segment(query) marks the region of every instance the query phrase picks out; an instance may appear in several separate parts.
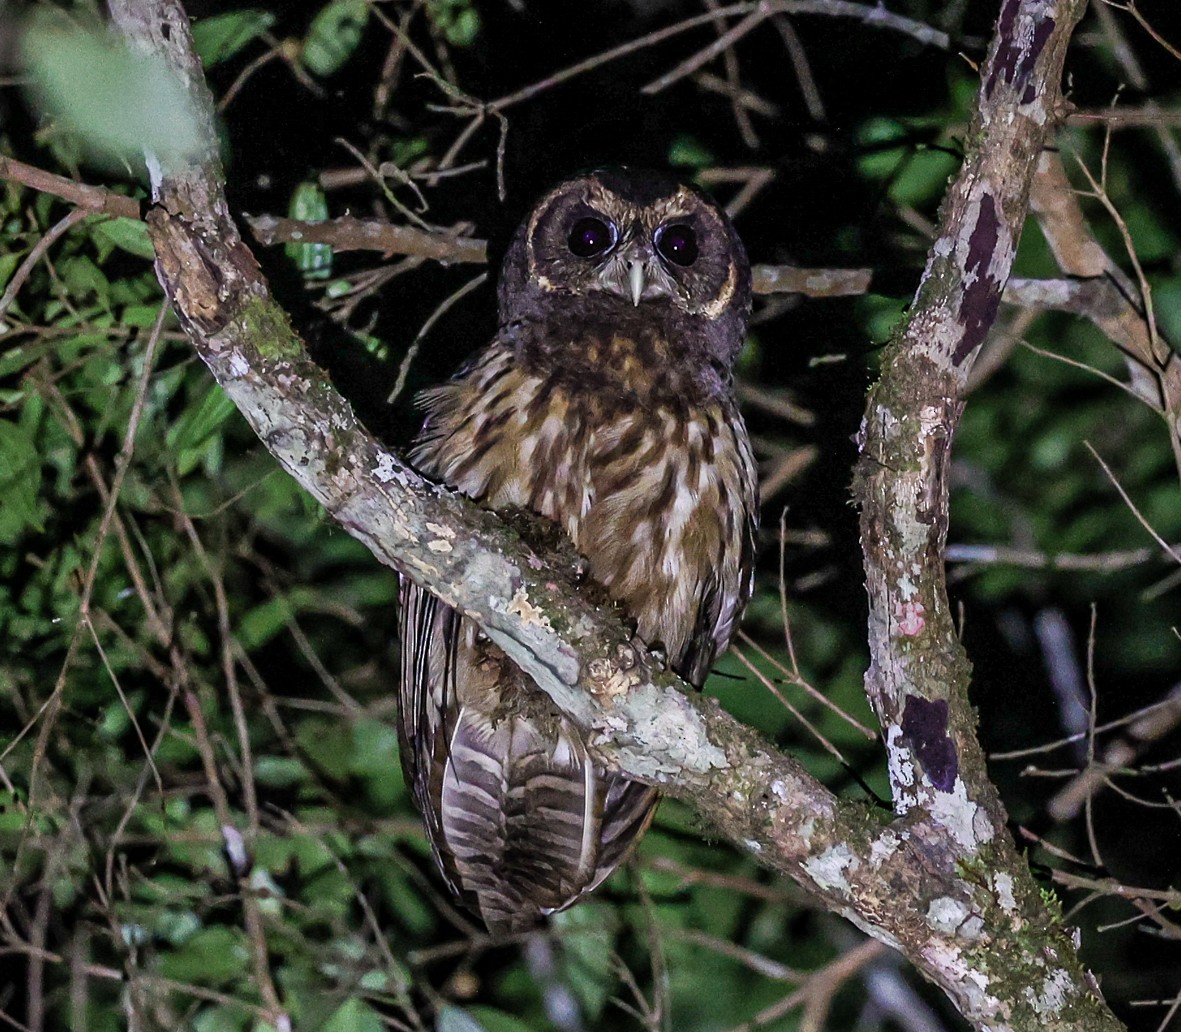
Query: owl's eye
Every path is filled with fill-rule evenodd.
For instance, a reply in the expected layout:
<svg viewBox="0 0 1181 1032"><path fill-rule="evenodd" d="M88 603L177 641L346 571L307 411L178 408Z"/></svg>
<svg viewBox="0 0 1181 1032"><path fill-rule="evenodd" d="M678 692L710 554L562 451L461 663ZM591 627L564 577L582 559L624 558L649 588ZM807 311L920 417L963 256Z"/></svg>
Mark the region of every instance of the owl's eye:
<svg viewBox="0 0 1181 1032"><path fill-rule="evenodd" d="M583 217L575 222L568 239L568 246L573 254L582 258L591 258L606 251L614 244L614 234L610 226L601 219L593 217Z"/></svg>
<svg viewBox="0 0 1181 1032"><path fill-rule="evenodd" d="M696 233L691 226L684 224L673 224L660 229L655 240L657 249L666 260L683 267L687 267L693 264L698 255L698 245Z"/></svg>

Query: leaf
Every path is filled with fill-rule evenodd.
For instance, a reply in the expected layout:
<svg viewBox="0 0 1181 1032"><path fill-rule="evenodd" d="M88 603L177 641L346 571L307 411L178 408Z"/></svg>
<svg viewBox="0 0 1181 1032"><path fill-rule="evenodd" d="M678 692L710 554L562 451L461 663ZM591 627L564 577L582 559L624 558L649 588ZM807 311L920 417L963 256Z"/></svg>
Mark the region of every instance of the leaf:
<svg viewBox="0 0 1181 1032"><path fill-rule="evenodd" d="M332 275L333 251L331 245L324 243L306 243L290 242L285 245L285 253L295 264L306 279L326 279ZM328 208L325 193L317 182L303 182L297 186L292 196L288 211L289 217L303 221L320 221L328 218Z"/></svg>
<svg viewBox="0 0 1181 1032"><path fill-rule="evenodd" d="M235 630L235 638L241 642L245 649L254 650L267 643L286 628L294 613L294 606L288 597L280 595L271 598L247 611L237 623Z"/></svg>
<svg viewBox="0 0 1181 1032"><path fill-rule="evenodd" d="M37 501L42 479L41 462L32 437L22 426L9 422L0 422L0 543L12 544L28 526L39 531L43 529L38 510Z"/></svg>
<svg viewBox="0 0 1181 1032"><path fill-rule="evenodd" d="M710 167L716 163L715 158L699 140L692 136L683 134L675 138L669 148L668 163L672 166L693 169L702 169Z"/></svg>
<svg viewBox="0 0 1181 1032"><path fill-rule="evenodd" d="M338 71L353 53L361 39L368 20L369 12L366 0L333 0L317 14L310 27L304 43L301 57L305 66L316 75L327 77Z"/></svg>
<svg viewBox="0 0 1181 1032"><path fill-rule="evenodd" d="M296 733L296 740L309 761L316 765L322 773L339 782L346 782L351 772L351 759L350 752L353 744L351 731L337 724L319 720L310 720L301 724Z"/></svg>
<svg viewBox="0 0 1181 1032"><path fill-rule="evenodd" d="M110 282L106 276L90 258L81 255L77 255L63 260L59 264L59 274L73 300L86 299L93 293L105 307L109 307L110 293Z"/></svg>
<svg viewBox="0 0 1181 1032"><path fill-rule="evenodd" d="M205 67L209 68L230 58L269 29L275 23L275 14L252 7L195 20L192 27L194 45Z"/></svg>
<svg viewBox="0 0 1181 1032"><path fill-rule="evenodd" d="M890 188L890 196L901 205L916 206L932 202L943 193L948 179L959 167L961 160L945 151L919 148L905 161Z"/></svg>
<svg viewBox="0 0 1181 1032"><path fill-rule="evenodd" d="M274 1032L272 1027L260 1021L252 1025L248 1024L244 1013L240 1006L232 1004L221 1006L204 1007L193 1019L190 1026L193 1032L249 1032Z"/></svg>
<svg viewBox="0 0 1181 1032"><path fill-rule="evenodd" d="M598 1019L616 984L613 968L613 945L618 923L617 913L597 900L592 900L555 916L555 927L560 928L563 949L559 961L565 983L569 985L577 996L587 1017L593 1020Z"/></svg>
<svg viewBox="0 0 1181 1032"><path fill-rule="evenodd" d="M489 1032L486 1028L466 1011L453 1005L447 1005L439 1012L436 1023L436 1032Z"/></svg>
<svg viewBox="0 0 1181 1032"><path fill-rule="evenodd" d="M44 344L35 342L13 346L0 356L0 378L9 376L23 369L44 355L49 348Z"/></svg>
<svg viewBox="0 0 1181 1032"><path fill-rule="evenodd" d="M82 29L62 13L43 8L28 20L20 42L35 105L57 122L56 128L80 143L89 156L105 163L144 165L145 159L159 164L164 171L185 165L207 149L199 116L185 86L166 62L154 54L135 49L106 31Z"/></svg>
<svg viewBox="0 0 1181 1032"><path fill-rule="evenodd" d="M466 1014L470 1019L480 1022L476 1027L483 1032L532 1032L534 1026L529 1025L501 1011L485 1006L475 1006L466 1010Z"/></svg>
<svg viewBox="0 0 1181 1032"><path fill-rule="evenodd" d="M135 256L151 260L155 259L155 252L148 235L146 222L126 217L115 217L99 221L93 227L94 234L105 239L119 248Z"/></svg>
<svg viewBox="0 0 1181 1032"><path fill-rule="evenodd" d="M0 290L6 287L13 273L24 255L23 250L12 250L7 253L0 256ZM12 241L10 237L8 247L12 247Z"/></svg>
<svg viewBox="0 0 1181 1032"><path fill-rule="evenodd" d="M428 9L431 18L450 44L461 47L472 45L480 29L480 20L478 12L471 6L470 0L431 0Z"/></svg>
<svg viewBox="0 0 1181 1032"><path fill-rule="evenodd" d="M219 385L210 383L198 402L189 406L180 417L169 429L166 435L166 442L169 448L177 452L194 449L206 442L235 410L233 403Z"/></svg>
<svg viewBox="0 0 1181 1032"><path fill-rule="evenodd" d="M160 962L161 973L168 978L201 984L219 984L240 976L247 967L249 960L249 952L237 931L223 926L213 926L191 936L175 952L162 954Z"/></svg>
<svg viewBox="0 0 1181 1032"><path fill-rule="evenodd" d="M264 756L257 758L255 765L255 780L262 787L273 789L289 788L300 783L308 778L308 771L301 761L295 758L278 756Z"/></svg>
<svg viewBox="0 0 1181 1032"><path fill-rule="evenodd" d="M352 998L343 1003L320 1027L323 1032L384 1032L383 1022L375 1010L358 998Z"/></svg>

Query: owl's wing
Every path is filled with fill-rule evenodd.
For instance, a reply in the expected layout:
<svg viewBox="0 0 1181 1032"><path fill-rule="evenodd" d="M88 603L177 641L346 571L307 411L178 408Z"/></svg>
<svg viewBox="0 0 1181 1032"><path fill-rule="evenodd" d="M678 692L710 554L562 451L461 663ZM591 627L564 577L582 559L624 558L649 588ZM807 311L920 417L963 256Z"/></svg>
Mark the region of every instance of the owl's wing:
<svg viewBox="0 0 1181 1032"><path fill-rule="evenodd" d="M443 841L442 814L438 801L431 798L431 772L446 761L459 710L456 686L456 665L460 623L459 615L436 597L403 576L401 580L399 614L401 649L398 727L401 759L405 780L424 818L428 837L448 886L455 895L465 896L458 873L446 860L448 851L439 848Z"/></svg>
<svg viewBox="0 0 1181 1032"><path fill-rule="evenodd" d="M745 497L740 500L741 537L736 561L731 568L723 564L715 568L702 586L694 625L681 660L674 666L677 674L696 687L701 688L716 658L727 648L753 592L753 577L758 519L757 497L755 493L753 463L751 459Z"/></svg>

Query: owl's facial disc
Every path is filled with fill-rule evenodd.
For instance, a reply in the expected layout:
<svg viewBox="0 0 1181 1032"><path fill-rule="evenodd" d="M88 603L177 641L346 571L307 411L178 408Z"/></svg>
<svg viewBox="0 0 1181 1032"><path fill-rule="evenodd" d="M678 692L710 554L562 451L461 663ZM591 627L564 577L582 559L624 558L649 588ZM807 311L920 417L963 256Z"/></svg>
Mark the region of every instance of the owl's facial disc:
<svg viewBox="0 0 1181 1032"><path fill-rule="evenodd" d="M735 335L741 335L749 308L749 272L742 246L722 209L690 186L669 181L659 175L623 169L579 175L558 185L539 203L521 229L519 258L506 262L501 294L503 311L514 312L515 290L530 290L553 296L555 304L566 304L565 298L603 297L632 309L653 307L661 319L666 308L696 320L714 321L733 311L737 317L725 323Z"/></svg>

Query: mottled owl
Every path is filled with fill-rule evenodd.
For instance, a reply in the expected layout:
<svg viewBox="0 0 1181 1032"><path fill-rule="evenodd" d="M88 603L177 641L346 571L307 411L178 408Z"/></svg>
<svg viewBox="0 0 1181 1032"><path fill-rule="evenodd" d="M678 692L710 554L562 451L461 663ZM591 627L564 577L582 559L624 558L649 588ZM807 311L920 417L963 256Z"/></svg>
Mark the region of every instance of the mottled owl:
<svg viewBox="0 0 1181 1032"><path fill-rule="evenodd" d="M749 440L734 398L732 368L744 341L751 303L750 270L742 244L724 211L700 190L655 173L616 168L578 175L559 184L538 202L511 242L501 271L498 333L451 381L422 395L425 420L410 457L421 471L493 509L527 508L558 524L585 558L592 578L632 617L639 638L662 649L676 673L699 688L717 655L727 647L751 591L758 480ZM440 871L453 894L498 934L526 930L590 892L612 872L647 828L659 798L656 790L605 768L588 747L585 735L472 623L405 578L401 590L400 742L403 765Z"/></svg>

